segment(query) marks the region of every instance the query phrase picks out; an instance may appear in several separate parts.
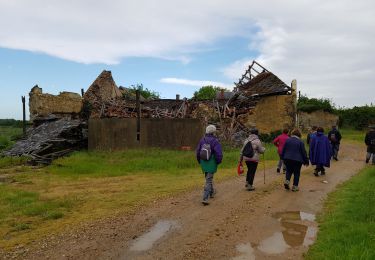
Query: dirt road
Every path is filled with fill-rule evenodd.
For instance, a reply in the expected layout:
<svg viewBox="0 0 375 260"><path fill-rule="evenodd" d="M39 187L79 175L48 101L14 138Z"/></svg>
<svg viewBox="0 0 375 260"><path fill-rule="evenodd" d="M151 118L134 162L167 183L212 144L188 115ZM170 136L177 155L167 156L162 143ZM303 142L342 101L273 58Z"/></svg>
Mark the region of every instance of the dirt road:
<svg viewBox="0 0 375 260"><path fill-rule="evenodd" d="M276 173L275 169L266 171L267 181L263 184L263 170L260 164L255 181L256 190L251 192L245 190L243 176L216 185L218 192L208 207L201 204L201 189L196 191L162 201L133 215L114 218L86 227L78 233L66 234L34 249L30 249L23 257L29 259L192 259L300 259L316 237L317 228L314 215L321 210L323 201L328 193L334 190L336 186L358 172L364 165L362 148L351 144L343 144L340 153L340 161L333 163L325 176L315 177L312 173L313 167L304 168L300 182L300 192L285 191L282 184L284 175Z"/></svg>

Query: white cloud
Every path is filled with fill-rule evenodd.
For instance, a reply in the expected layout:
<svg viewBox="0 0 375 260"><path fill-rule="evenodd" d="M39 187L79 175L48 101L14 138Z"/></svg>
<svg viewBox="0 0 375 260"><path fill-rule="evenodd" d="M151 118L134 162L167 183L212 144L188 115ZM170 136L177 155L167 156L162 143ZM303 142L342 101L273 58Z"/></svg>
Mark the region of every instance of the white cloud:
<svg viewBox="0 0 375 260"><path fill-rule="evenodd" d="M249 57L249 61L255 58L276 74L287 83L296 77L301 91L314 96L333 96L336 103L340 105L350 105L374 102L375 62L375 2L370 0L300 0L273 0L263 1L241 0L191 1L167 0L160 1L152 0L125 1L121 0L103 1L81 0L72 1L45 0L0 0L0 22L3 26L0 31L0 47L35 51L78 62L115 64L125 57L153 57L176 60L186 63L190 62L190 54L208 46L215 40L233 36L245 36L252 39L248 47L260 54L255 57ZM234 80L238 79L243 72L246 60L242 59L231 64L223 70L225 75ZM258 33L249 35L255 28Z"/></svg>
<svg viewBox="0 0 375 260"><path fill-rule="evenodd" d="M184 85L196 87L200 87L209 85L223 87L223 88L232 89L233 87L233 85L231 85L219 82L203 80L194 80L179 78L162 78L160 81L160 82L170 84L180 85Z"/></svg>

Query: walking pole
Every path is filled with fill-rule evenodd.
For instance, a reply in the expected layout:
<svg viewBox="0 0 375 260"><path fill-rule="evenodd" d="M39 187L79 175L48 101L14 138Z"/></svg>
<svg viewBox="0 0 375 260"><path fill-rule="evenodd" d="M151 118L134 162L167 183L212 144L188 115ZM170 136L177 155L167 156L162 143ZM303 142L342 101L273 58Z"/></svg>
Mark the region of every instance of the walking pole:
<svg viewBox="0 0 375 260"><path fill-rule="evenodd" d="M264 184L266 184L265 177L266 166L265 165L265 157L263 153L263 158L264 172Z"/></svg>

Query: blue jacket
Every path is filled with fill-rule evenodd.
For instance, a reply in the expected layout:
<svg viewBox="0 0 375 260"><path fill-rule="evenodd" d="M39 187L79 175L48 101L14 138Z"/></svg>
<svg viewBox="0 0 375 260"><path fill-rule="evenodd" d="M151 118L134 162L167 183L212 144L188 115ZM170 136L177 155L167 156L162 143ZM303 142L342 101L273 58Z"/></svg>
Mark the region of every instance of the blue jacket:
<svg viewBox="0 0 375 260"><path fill-rule="evenodd" d="M310 147L309 154L310 160L312 165L322 165L330 168L331 148L330 143L327 137L322 132L318 132L314 138L310 140Z"/></svg>
<svg viewBox="0 0 375 260"><path fill-rule="evenodd" d="M286 141L281 154L281 158L284 160L292 160L300 162L303 164L308 164L309 160L308 159L306 150L303 142L297 136L293 136L289 138Z"/></svg>

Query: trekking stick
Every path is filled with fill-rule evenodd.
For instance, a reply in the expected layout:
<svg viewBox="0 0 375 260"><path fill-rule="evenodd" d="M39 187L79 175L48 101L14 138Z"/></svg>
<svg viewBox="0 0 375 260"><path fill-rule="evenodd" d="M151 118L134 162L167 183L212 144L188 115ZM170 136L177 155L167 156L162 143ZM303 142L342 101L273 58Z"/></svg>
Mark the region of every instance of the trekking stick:
<svg viewBox="0 0 375 260"><path fill-rule="evenodd" d="M265 162L265 156L263 153L263 159L264 173L264 184L266 184L266 182L265 179L266 181L265 176L266 167Z"/></svg>

